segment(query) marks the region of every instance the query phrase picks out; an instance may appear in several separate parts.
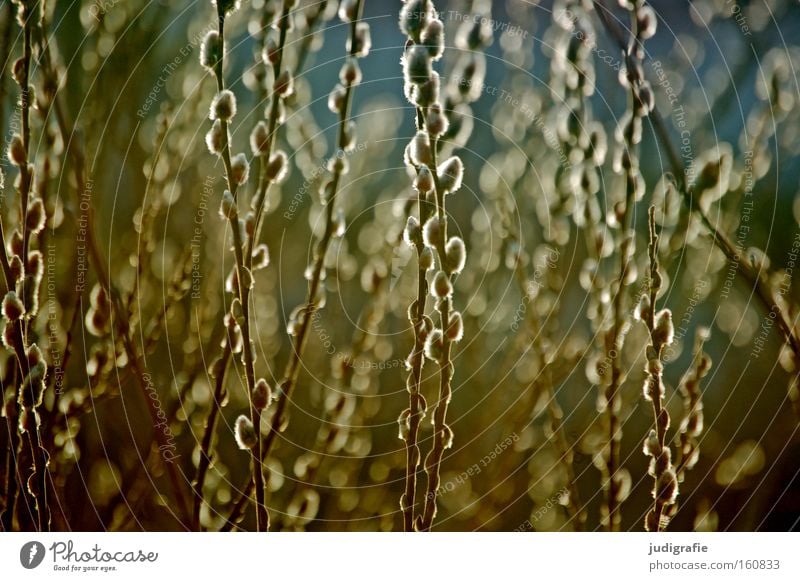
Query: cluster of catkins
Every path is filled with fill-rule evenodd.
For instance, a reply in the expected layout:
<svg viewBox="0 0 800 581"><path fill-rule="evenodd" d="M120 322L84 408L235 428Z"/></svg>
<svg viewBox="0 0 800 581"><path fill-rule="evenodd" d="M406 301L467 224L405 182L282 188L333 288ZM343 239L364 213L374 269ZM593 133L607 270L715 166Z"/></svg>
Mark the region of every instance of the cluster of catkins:
<svg viewBox="0 0 800 581"><path fill-rule="evenodd" d="M441 81L433 66L444 55L444 25L432 3L427 0L407 0L401 9L400 26L408 38L402 60L405 96L415 109L418 131L405 150L405 162L411 174L418 201L418 217L409 215L404 233L404 241L417 250L419 286L418 296L409 309L409 319L415 331L415 345L407 360L409 401L410 406L399 415L400 436L407 445L406 488L400 502L406 530L428 530L435 516L440 464L444 450L452 445L453 434L446 422L446 410L451 397L451 382L454 371L450 353L452 344L461 340L463 335L462 314L452 308L453 281L465 266L467 254L464 242L459 236L449 236L445 199L461 188L464 168L461 158L453 155L441 162L436 161L448 138L465 139L471 130L471 114L467 104L481 94L486 58L476 50L490 42L490 35L477 17L459 34L457 45L463 52L456 64L454 80L443 103ZM423 514L414 519L416 475L420 454L417 438L420 420L426 414L426 403L420 391L423 356L440 366L440 388L432 419L434 430L433 445L423 464L429 479ZM428 277L431 272L430 292L440 319L437 324L426 312Z"/></svg>
<svg viewBox="0 0 800 581"><path fill-rule="evenodd" d="M606 222L618 231L615 244L619 261L618 280L612 285L613 305L613 317L609 318L607 331L605 335L606 357L610 362L610 374L602 373L603 387L599 395L599 408L605 410L609 424L609 440L605 463L603 467L606 495L603 520L610 531L618 530L621 520L619 508L630 492L630 474L620 467L620 447L622 432L620 392L624 379L620 355L623 351L629 316L626 302L627 290L638 278L636 263L632 259L635 254L635 231L632 226L636 203L644 197L645 184L639 168L638 152L644 120L654 108L654 97L652 89L645 78L642 64L644 57L644 41L655 34L656 18L654 11L641 0L624 1L620 4L630 13L632 33L624 52L625 64L620 70L619 81L628 93L628 108L617 125L615 134L617 145L614 151L613 170L623 179L625 196L615 203Z"/></svg>
<svg viewBox="0 0 800 581"><path fill-rule="evenodd" d="M7 153L8 159L19 171L13 184L19 196L22 221L7 240L0 222L0 258L3 278L7 292L1 305L5 323L2 338L3 344L14 353L19 372L16 379L17 397L6 400L5 418L18 419L19 432L10 436L10 444L18 457L23 444L27 446L33 461L27 481L27 491L35 502L39 530L49 530L50 516L46 498L47 492L47 468L49 457L43 446L39 429L41 421L39 411L46 387L47 365L42 352L32 338L33 332L28 332L39 311L39 296L44 270L43 253L31 247L40 244L39 237L45 226L46 218L45 207L34 178L34 166L28 155L31 143L30 126L30 112L36 100L30 77L32 58L31 35L35 20L35 4L27 2L15 2L17 6L17 19L25 38L24 54L13 63L12 70L13 78L19 86L22 123L21 133L15 132L11 137ZM0 187L4 180L0 173Z"/></svg>
<svg viewBox="0 0 800 581"><path fill-rule="evenodd" d="M249 180L250 164L245 153L231 154L231 138L229 126L238 111L235 94L225 87L223 75L225 50L224 37L225 18L239 7L234 0L216 0L219 29L206 33L201 48L200 61L216 78L217 92L211 103L209 117L214 122L205 139L211 153L218 155L224 164L228 188L223 192L220 209L220 216L229 222L232 231L235 265L226 280L226 291L232 295L229 312L225 316L228 346L234 354L240 352L250 397L250 415L240 415L235 422L235 436L239 447L251 453L253 484L256 493L258 530L269 529L269 519L264 502L264 485L262 467L262 443L260 427L262 414L272 400L271 390L266 380L255 376L255 345L250 332L250 294L255 283L253 272L269 265L268 246L257 241L268 187L285 179L288 169L287 155L282 151L272 152L274 133L279 122L283 121L282 101L294 93L293 77L289 71L280 69L289 10L294 2L284 0L280 19L275 10L270 10L271 20L267 25L279 29L281 44L275 45L270 38L265 44L262 56L264 65L273 69L272 103L267 108L267 121L259 121L251 133L250 143L253 156L259 159L261 168L258 186L245 216L240 218L237 191Z"/></svg>
<svg viewBox="0 0 800 581"><path fill-rule="evenodd" d="M651 458L649 472L654 479L653 496L656 504L646 515L645 526L648 531L655 531L662 529L667 521L664 509L674 504L678 493L678 478L672 462L671 450L666 440L666 435L670 425L670 416L663 404L665 393L663 378L663 352L673 343L675 334L671 311L666 308L656 312L655 301L664 284L658 261L658 249L659 245L655 222L655 209L650 207L650 239L649 250L650 264L649 295L643 294L634 316L645 324L649 331L650 343L646 348L646 369L647 377L644 384L644 398L653 404L655 428L651 430L645 440L643 450L645 454Z"/></svg>
<svg viewBox="0 0 800 581"><path fill-rule="evenodd" d="M242 246L234 252L248 253L243 256L244 264L235 264L226 280L226 290L236 299L240 298L240 284L249 290L241 300L245 301L254 283L252 273L269 265L269 252L266 244L257 242L256 236L263 206L263 193L261 187L251 200L250 208L244 217L240 217L236 193L237 188L247 183L250 173L250 163L245 153L241 152L231 156L229 125L237 114L237 102L234 93L228 89L222 89L215 95L210 106L209 117L214 123L206 135L206 143L210 152L220 157L228 165L230 188L223 192L220 210L221 217L239 226L239 235L234 237ZM288 161L284 151L271 152L272 140L267 122L260 120L249 135L252 155L257 158L269 155L269 159L264 162L262 179L267 183L280 183L287 177ZM218 31L212 29L204 38L201 46L200 63L215 75L221 75L225 47ZM282 101L292 94L293 84L290 72L275 70L273 99L278 103L278 117L274 125L283 120ZM224 317L232 353L241 353L245 349L253 349L252 344L244 347L237 312L233 309ZM249 417L242 415L236 421L235 437L241 449L252 449L256 443L256 428ZM272 399L270 385L262 378L256 381L250 394L254 410L263 411ZM264 64L269 67L274 65L278 57L273 42L269 39L262 56ZM226 15L236 9L236 3L219 1L218 9Z"/></svg>
<svg viewBox="0 0 800 581"><path fill-rule="evenodd" d="M709 330L703 326L696 331L694 362L680 382L679 388L684 404L684 415L679 428L678 480L682 481L684 472L693 468L699 459L699 440L704 428L704 418L702 396L701 381L710 371L712 364L711 358L703 350L704 342L709 338Z"/></svg>
<svg viewBox="0 0 800 581"><path fill-rule="evenodd" d="M590 17L579 0L565 0L554 5L554 22L557 26L558 34L551 61L551 83L554 94L563 96L556 125L556 134L563 150L559 153L564 157L564 163L559 164L555 178L555 184L561 195L559 203L563 204L579 228L592 228L602 221L600 205L596 197L600 187L600 169L605 160L606 148L605 131L600 123L593 120L590 99L595 91L595 74L593 54L597 41ZM603 251L602 236L595 236L590 242L598 248L592 248L593 256Z"/></svg>

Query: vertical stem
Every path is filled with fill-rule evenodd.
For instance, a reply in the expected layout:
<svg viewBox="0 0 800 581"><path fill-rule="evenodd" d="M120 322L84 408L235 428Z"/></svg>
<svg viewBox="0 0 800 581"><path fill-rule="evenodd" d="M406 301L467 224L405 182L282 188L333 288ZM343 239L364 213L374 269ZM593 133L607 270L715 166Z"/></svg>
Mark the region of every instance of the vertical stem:
<svg viewBox="0 0 800 581"><path fill-rule="evenodd" d="M194 500L192 520L195 530L203 530L200 521L200 514L203 502L203 495L205 480L212 461L212 443L216 428L220 410L224 396L226 372L231 355L231 341L226 338L226 343L221 357L216 368L215 387L207 418L205 423L203 436L200 448L200 456L195 478L193 482Z"/></svg>
<svg viewBox="0 0 800 581"><path fill-rule="evenodd" d="M288 405L297 382L313 313L316 308L316 299L321 284L324 265L324 259L334 232L334 219L335 203L341 176L336 170L333 174L330 189L330 196L327 201L325 230L315 249L314 263L299 326L293 344L293 350L279 385L276 409L272 416L268 432L263 441L260 458L264 461L268 458L278 433L286 427ZM344 150L347 140L347 128L354 85L347 85L345 89L344 100L339 115L337 146L339 150ZM239 518L253 489L252 485L248 484L240 488L244 492L236 501L222 530L229 530ZM356 30L363 8L363 0L358 0L355 12L356 16L350 23L350 56L355 58L357 46L355 40ZM274 128L269 134L274 135ZM264 196L260 196L262 204Z"/></svg>
<svg viewBox="0 0 800 581"><path fill-rule="evenodd" d="M93 207L82 211L80 219L86 222L86 241L91 261L94 265L99 283L111 299L112 312L137 382L154 425L159 423L158 410L148 394L148 385L144 377L144 371L138 350L130 335L130 326L125 306L116 287L112 283L108 268L95 236ZM84 154L75 129L70 123L65 105L61 101L60 96L57 92L53 97L57 123L63 140L67 145L67 155L72 157L73 171L77 186L76 190L78 198L86 191L87 181ZM182 516L188 519L192 516L182 487L183 483L176 466L159 455L168 474L175 499ZM55 74L49 52L49 45L43 45L42 56L44 73L52 78ZM154 436L160 449L167 449L169 443L161 430L154 428Z"/></svg>
<svg viewBox="0 0 800 581"><path fill-rule="evenodd" d="M410 414L408 420L409 429L406 439L406 472L404 494L401 504L405 532L415 531L415 521L417 476L421 455L418 442L419 426L424 416L423 401L421 393L422 371L424 364L424 339L422 335L425 323L423 319L425 314L428 293L427 272L420 260L424 247L421 235L415 242L419 266L417 275L418 279L417 297L411 322L415 333L413 350L411 355L412 367L407 383L409 394ZM418 193L418 210L421 225L430 217L430 205L424 201L423 193Z"/></svg>
<svg viewBox="0 0 800 581"><path fill-rule="evenodd" d="M442 330L442 353L440 361L440 380L438 398L433 413L434 432L432 449L425 461L425 469L428 479L420 530L429 532L437 511L437 501L440 478L440 468L446 445L446 414L452 395L451 383L454 372L451 356L451 343L447 331L449 323L451 307L451 298L447 296L438 300L436 307L440 315L440 322ZM431 139L432 171L437 214L441 227L441 234L438 238L437 251L440 267L444 268L447 258L444 245L447 240L447 222L445 204L445 193L440 183L437 168L437 139ZM449 277L451 285L454 278L452 273Z"/></svg>
<svg viewBox="0 0 800 581"><path fill-rule="evenodd" d="M248 394L252 395L255 385L254 356L254 347L251 340L250 323L250 301L251 276L245 265L243 240L237 212L229 212L228 218L233 237L233 242L237 272L239 299L242 311L240 320L243 342L243 360ZM256 432L256 445L250 450L253 485L256 491L257 508L257 532L269 530L269 517L264 501L264 480L261 459L262 438L260 429L261 413L253 404L251 396L250 403L250 418ZM234 200L237 199L238 184L233 179L228 127L228 121L222 120L223 147L221 154L225 169L227 183ZM223 73L224 55L222 55L215 65L215 73L218 89L221 93L225 89ZM221 7L218 14L218 29L220 46L224 47L224 31L225 15Z"/></svg>

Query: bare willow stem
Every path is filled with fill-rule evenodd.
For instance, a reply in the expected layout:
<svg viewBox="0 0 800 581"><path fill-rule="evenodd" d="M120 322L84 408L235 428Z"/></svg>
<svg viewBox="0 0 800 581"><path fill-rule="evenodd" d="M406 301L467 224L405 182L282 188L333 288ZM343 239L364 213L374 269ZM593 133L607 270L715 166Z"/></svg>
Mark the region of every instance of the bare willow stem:
<svg viewBox="0 0 800 581"><path fill-rule="evenodd" d="M227 216L233 237L233 245L237 272L238 290L241 313L241 317L237 317L241 328L243 343L243 361L248 394L252 395L255 387L254 350L250 326L250 292L252 281L250 271L246 269L245 254L245 246L239 221L238 212L230 211ZM264 492L264 478L261 460L262 437L260 428L261 420L261 411L255 407L250 397L250 420L255 428L256 440L255 446L250 450L251 460L251 475L256 494L256 514L257 532L269 530L269 516L265 505ZM235 203L237 199L238 183L234 178L231 159L228 122L225 118L221 120L223 142L221 154L224 166L228 188ZM214 67L218 90L221 94L225 89L223 69L225 55L221 55ZM220 47L224 47L224 39L225 9L222 3L218 3L218 30Z"/></svg>
<svg viewBox="0 0 800 581"><path fill-rule="evenodd" d="M410 313L410 321L414 330L414 344L410 357L411 369L407 384L409 395L408 431L405 437L406 453L406 470L404 494L400 504L404 522L404 531L410 532L415 530L417 474L419 467L421 455L418 439L419 427L425 413L424 400L421 394L422 374L424 364L425 324L424 319L428 294L427 267L423 265L422 257L425 247L420 234L414 242L418 261L417 284L417 297ZM424 224L430 217L433 207L424 200L424 195L420 192L417 197L418 214L420 218L420 223Z"/></svg>
<svg viewBox="0 0 800 581"><path fill-rule="evenodd" d="M193 526L195 530L203 530L200 520L200 514L203 502L204 494L203 495L205 480L213 458L212 444L222 403L225 398L225 374L231 355L231 341L226 337L222 355L212 367L215 372L215 387L204 428L203 436L200 448L200 456L195 478L193 482L194 497L193 514Z"/></svg>
<svg viewBox="0 0 800 581"><path fill-rule="evenodd" d="M445 449L451 444L447 441L453 436L447 436L446 414L452 395L451 385L454 369L451 357L452 342L447 332L442 332L442 351L440 359L440 381L438 399L433 411L433 420L434 432L432 449L425 461L425 469L428 479L425 497L424 509L419 530L429 531L436 515L441 463ZM438 253L440 265L446 265L448 258L444 247L447 237L447 218L445 204L445 192L440 182L438 171L434 168L432 172L434 183L434 191L436 199L436 214L440 222L441 234L438 238ZM438 300L436 307L440 315L441 328L446 331L449 325L452 302L451 296L447 295ZM437 168L437 139L433 139L431 145L432 167ZM456 276L449 274L450 285Z"/></svg>
<svg viewBox="0 0 800 581"><path fill-rule="evenodd" d="M653 509L649 511L645 520L645 526L647 530L659 532L665 529L669 519L665 514L668 506L674 504L678 485L676 474L672 465L671 452L667 442L667 430L670 424L670 416L663 404L665 390L663 380L663 350L672 342L674 333L670 311L666 309L656 313L656 303L662 283L658 259L659 237L656 231L655 209L652 205L649 210L649 241L648 252L650 263L649 290L649 300L638 310L649 332L650 342L646 351L646 366L647 374L645 396L652 404L654 429L650 433L645 444L645 453L652 457L650 472L655 481L653 492Z"/></svg>
<svg viewBox="0 0 800 581"><path fill-rule="evenodd" d="M32 36L39 7L38 2L18 5L18 19L23 31L23 55L15 66L15 77L20 87L21 123L21 136L14 137L21 140L21 147L12 157L20 172L18 189L20 200L20 227L22 239L21 252L17 259L22 260L23 270L18 282L12 278L8 278L11 273L6 248L3 249L3 269L9 294L17 290L30 310L25 316L6 323L13 326L12 337L13 347L20 370L18 396L19 428L29 449L33 463L32 470L26 489L34 503L37 515L38 531L50 531L51 518L48 500L48 472L49 456L43 445L41 434L38 408L41 403L41 392L45 385L43 376L36 378L31 372L30 356L37 347L29 345L27 333L29 323L38 308L37 299L27 300L29 295L35 296L35 289L28 288L26 293L26 285L39 285L39 281L26 273L29 262L29 239L28 210L33 180L33 166L30 162L30 127L31 93L30 79L32 52ZM17 451L22 450L18 442ZM11 507L13 513L13 501Z"/></svg>
<svg viewBox="0 0 800 581"><path fill-rule="evenodd" d="M676 474L679 482L683 481L686 472L694 467L699 457L699 438L703 431L704 421L701 382L711 369L712 361L708 354L704 352L704 344L709 336L709 329L701 327L696 332L692 364L681 380L679 388L684 400L684 413L677 437L678 453L676 459Z"/></svg>
<svg viewBox="0 0 800 581"><path fill-rule="evenodd" d="M267 142L264 152L261 158L257 193L255 199L256 206L255 211L255 234L248 239L245 255L249 269L252 264L252 252L256 241L260 239L260 234L263 223L263 215L270 186L272 182L267 178L265 165L270 161L277 133L279 119L281 115L281 99L276 90L277 81L283 70L284 54L287 37L291 7L291 3L284 0L278 25L279 29L279 36L276 60L273 66L273 89L268 117Z"/></svg>
<svg viewBox="0 0 800 581"><path fill-rule="evenodd" d="M631 24L630 40L623 40L620 46L625 62L625 83L629 89L627 115L620 144L620 165L625 178L626 190L620 221L619 254L619 274L613 301L613 321L606 343L606 354L611 363L611 378L604 390L606 410L608 417L608 448L605 467L606 489L606 508L605 523L608 530L613 531L618 530L621 521L620 508L624 493L618 472L620 465L621 422L619 415L620 404L618 397L624 378L621 359L625 336L623 331L626 323L626 290L635 240L635 234L632 228L636 202L642 179L638 165L638 144L641 138L641 119L649 114L651 107L645 95L646 82L642 77L641 66L645 31L640 20L644 5L643 0L635 0L629 9Z"/></svg>
<svg viewBox="0 0 800 581"><path fill-rule="evenodd" d="M9 402L3 402L5 409L5 417L8 434L8 453L5 468L4 497L5 503L3 511L0 515L0 527L3 532L12 532L18 495L18 484L21 480L18 462L19 447L18 412L16 401L13 397Z"/></svg>

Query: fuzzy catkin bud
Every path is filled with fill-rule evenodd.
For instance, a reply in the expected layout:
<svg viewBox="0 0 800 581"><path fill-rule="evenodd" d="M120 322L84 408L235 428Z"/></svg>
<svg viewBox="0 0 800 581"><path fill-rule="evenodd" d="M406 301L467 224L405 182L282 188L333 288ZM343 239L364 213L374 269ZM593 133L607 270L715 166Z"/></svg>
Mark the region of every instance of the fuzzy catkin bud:
<svg viewBox="0 0 800 581"><path fill-rule="evenodd" d="M348 121L345 125L342 134L343 139L342 142L342 149L346 152L354 152L356 145L356 127L354 121Z"/></svg>
<svg viewBox="0 0 800 581"><path fill-rule="evenodd" d="M234 353L238 353L242 351L242 339L241 330L235 318L229 313L225 315L223 320L227 330L229 342L230 340L231 351ZM234 267L232 274L236 272ZM237 289L237 295L238 293L238 287Z"/></svg>
<svg viewBox="0 0 800 581"><path fill-rule="evenodd" d="M294 83L292 74L288 69L284 69L280 74L275 81L274 92L282 98L286 98L294 93Z"/></svg>
<svg viewBox="0 0 800 581"><path fill-rule="evenodd" d="M423 228L423 240L425 245L432 248L436 248L440 243L442 235L442 229L439 218L434 216L426 222Z"/></svg>
<svg viewBox="0 0 800 581"><path fill-rule="evenodd" d="M646 40L654 36L657 28L657 20L656 15L652 8L647 5L642 5L637 12L638 35L642 40Z"/></svg>
<svg viewBox="0 0 800 581"><path fill-rule="evenodd" d="M646 321L649 312L650 306L650 300L648 295L642 294L639 301L636 306L634 310L633 315L634 319L638 321Z"/></svg>
<svg viewBox="0 0 800 581"><path fill-rule="evenodd" d="M41 280L44 273L44 265L43 256L39 250L33 250L29 251L27 264L26 267L26 273L34 279L38 284Z"/></svg>
<svg viewBox="0 0 800 581"><path fill-rule="evenodd" d="M23 303L18 297L16 293L12 291L9 291L4 298L2 306L3 314L9 321L16 321L23 317L25 312Z"/></svg>
<svg viewBox="0 0 800 581"><path fill-rule="evenodd" d="M346 175L349 171L349 162L343 151L339 150L336 155L330 158L326 164L329 171L334 174L341 175Z"/></svg>
<svg viewBox="0 0 800 581"><path fill-rule="evenodd" d="M439 361L442 355L443 339L442 331L439 329L433 329L428 335L425 340L424 349L425 356L429 359L435 361Z"/></svg>
<svg viewBox="0 0 800 581"><path fill-rule="evenodd" d="M430 5L428 0L407 0L403 6L400 13L400 27L403 33L416 41L419 40L421 32L428 22Z"/></svg>
<svg viewBox="0 0 800 581"><path fill-rule="evenodd" d="M398 437L403 440L407 440L410 430L410 424L409 422L411 414L411 410L407 408L400 414L397 421L399 430L398 433Z"/></svg>
<svg viewBox="0 0 800 581"><path fill-rule="evenodd" d="M210 108L210 119L215 120L229 121L236 115L237 105L235 95L229 90L226 89L216 94Z"/></svg>
<svg viewBox="0 0 800 581"><path fill-rule="evenodd" d="M19 280L22 276L24 272L24 267L22 262L20 258L16 253L10 258L10 268L12 276L15 280Z"/></svg>
<svg viewBox="0 0 800 581"><path fill-rule="evenodd" d="M235 184L242 185L248 181L250 166L244 153L238 153L231 160L231 171L232 173L231 178Z"/></svg>
<svg viewBox="0 0 800 581"><path fill-rule="evenodd" d="M434 264L433 252L430 247L425 246L419 256L419 266L422 270L427 271L432 269Z"/></svg>
<svg viewBox="0 0 800 581"><path fill-rule="evenodd" d="M418 166L429 165L432 163L432 153L429 135L422 131L418 131L411 143L410 156L413 163Z"/></svg>
<svg viewBox="0 0 800 581"><path fill-rule="evenodd" d="M464 328L462 315L456 311L450 315L448 326L446 331L448 339L452 342L459 342L463 337L463 332Z"/></svg>
<svg viewBox="0 0 800 581"><path fill-rule="evenodd" d="M658 455L661 447L655 430L650 430L649 434L645 440L643 447L643 452L645 455L654 457Z"/></svg>
<svg viewBox="0 0 800 581"><path fill-rule="evenodd" d="M437 18L430 21L425 28L421 36L421 42L426 48L430 57L435 61L439 60L443 56L444 50L444 26L441 20Z"/></svg>
<svg viewBox="0 0 800 581"><path fill-rule="evenodd" d="M13 165L20 167L24 165L26 160L26 152L22 137L18 134L15 133L10 142L8 149L8 158Z"/></svg>
<svg viewBox="0 0 800 581"><path fill-rule="evenodd" d="M339 7L338 14L339 18L344 22L352 22L357 16L356 9L357 11L358 4L357 0L341 0Z"/></svg>
<svg viewBox="0 0 800 581"><path fill-rule="evenodd" d="M438 137L445 133L449 126L448 120L439 103L435 103L430 106L426 121L426 127L431 136Z"/></svg>
<svg viewBox="0 0 800 581"><path fill-rule="evenodd" d="M461 273L466 263L466 249L463 241L458 235L450 238L447 243L445 248L447 260L447 266L450 273L457 274Z"/></svg>
<svg viewBox="0 0 800 581"><path fill-rule="evenodd" d="M6 322L3 328L2 342L4 346L8 348L13 350L15 343L15 325L10 322Z"/></svg>
<svg viewBox="0 0 800 581"><path fill-rule="evenodd" d="M415 216L409 216L403 233L404 241L410 246L415 246L420 236L420 226L419 222Z"/></svg>
<svg viewBox="0 0 800 581"><path fill-rule="evenodd" d="M328 98L328 107L331 112L335 114L339 114L343 108L346 92L345 87L340 84L334 86Z"/></svg>
<svg viewBox="0 0 800 581"><path fill-rule="evenodd" d="M420 45L416 45L409 48L406 52L403 59L404 73L407 82L417 85L424 83L430 78L432 70L431 65L431 59L425 47Z"/></svg>
<svg viewBox="0 0 800 581"><path fill-rule="evenodd" d="M253 270L259 270L265 268L269 265L270 259L269 250L266 244L263 243L256 246L252 254L252 264Z"/></svg>
<svg viewBox="0 0 800 581"><path fill-rule="evenodd" d="M677 477L673 469L671 468L665 470L658 479L653 495L666 505L674 504L678 494L678 484Z"/></svg>
<svg viewBox="0 0 800 581"><path fill-rule="evenodd" d="M35 343L28 348L26 352L27 357L29 366L34 366L38 364L43 361L43 355L40 348Z"/></svg>
<svg viewBox="0 0 800 581"><path fill-rule="evenodd" d="M30 317L35 317L39 308L39 291L41 279L41 275L33 275L29 274L25 276L23 283L23 291L24 289L23 300L26 311Z"/></svg>
<svg viewBox="0 0 800 581"><path fill-rule="evenodd" d="M637 104L642 115L646 115L653 111L655 107L655 96L649 83L643 82L636 88Z"/></svg>
<svg viewBox="0 0 800 581"><path fill-rule="evenodd" d="M249 211L246 215L244 222L244 230L246 234L249 238L253 237L255 233L256 221L256 217L254 211Z"/></svg>
<svg viewBox="0 0 800 581"><path fill-rule="evenodd" d="M37 407L41 405L45 386L44 380L46 375L47 369L46 363L42 359L38 347L34 345L31 349L35 349L38 354L38 360L35 364L31 364L31 350L28 351L29 365L29 371L23 383L20 393L19 401L22 406L26 408Z"/></svg>
<svg viewBox="0 0 800 581"><path fill-rule="evenodd" d="M439 181L441 186L445 192L452 193L458 190L462 186L463 172L463 164L459 157L453 156L448 159L439 165L438 171Z"/></svg>
<svg viewBox="0 0 800 581"><path fill-rule="evenodd" d="M235 425L235 437L238 447L243 450L248 450L254 448L257 443L257 436L254 425L250 419L244 415L240 415L236 420Z"/></svg>
<svg viewBox="0 0 800 581"><path fill-rule="evenodd" d="M432 173L427 165L421 165L418 171L414 182L414 186L419 192L424 194L433 190L434 186L434 182Z"/></svg>
<svg viewBox="0 0 800 581"><path fill-rule="evenodd" d="M483 46L489 46L492 41L492 32L491 27L485 19L476 19L473 23L465 22L459 31L456 40L456 45L465 50L475 51Z"/></svg>
<svg viewBox="0 0 800 581"><path fill-rule="evenodd" d="M424 82L418 85L412 85L412 95L411 102L421 109L425 109L432 106L440 100L440 90L441 82L439 74L435 71L431 71L430 77Z"/></svg>
<svg viewBox="0 0 800 581"><path fill-rule="evenodd" d="M281 56L281 52L278 44L274 38L268 38L264 46L262 53L262 60L264 64L272 66L276 65Z"/></svg>
<svg viewBox="0 0 800 581"><path fill-rule="evenodd" d="M361 71L358 65L357 60L353 57L348 57L344 64L340 70L339 77L340 83L345 86L356 86L361 82L362 76Z"/></svg>
<svg viewBox="0 0 800 581"><path fill-rule="evenodd" d="M337 208L336 212L334 215L332 223L332 234L334 238L339 238L343 236L346 230L346 223L345 219L344 212L341 208Z"/></svg>
<svg viewBox="0 0 800 581"><path fill-rule="evenodd" d="M26 225L29 231L33 234L40 232L44 228L46 216L44 205L41 199L37 198L30 203L27 210Z"/></svg>
<svg viewBox="0 0 800 581"><path fill-rule="evenodd" d="M452 293L452 287L449 278L445 272L440 270L437 273L434 278L432 288L432 293L435 297L440 298L449 297Z"/></svg>
<svg viewBox="0 0 800 581"><path fill-rule="evenodd" d="M202 66L212 71L222 57L222 52L219 39L219 33L215 30L207 32L201 43L200 56L200 62Z"/></svg>
<svg viewBox="0 0 800 581"><path fill-rule="evenodd" d="M671 345L674 339L674 327L672 319L672 312L668 309L663 309L656 315L655 328L653 335L653 341L656 346L667 346Z"/></svg>
<svg viewBox="0 0 800 581"><path fill-rule="evenodd" d="M221 121L218 119L213 122L211 129L206 133L205 141L210 153L220 155L224 147L224 132Z"/></svg>
<svg viewBox="0 0 800 581"><path fill-rule="evenodd" d="M251 151L256 156L260 156L265 154L269 147L269 133L267 125L264 121L259 121L251 132L250 139Z"/></svg>
<svg viewBox="0 0 800 581"><path fill-rule="evenodd" d="M268 180L274 183L281 183L286 177L288 173L288 159L284 151L278 151L272 155L266 169L266 175Z"/></svg>
<svg viewBox="0 0 800 581"><path fill-rule="evenodd" d="M109 328L110 316L110 303L106 292L100 284L96 284L91 291L90 300L91 307L87 312L85 319L86 328L89 333L95 336L100 337L104 336L107 332Z"/></svg>
<svg viewBox="0 0 800 581"><path fill-rule="evenodd" d="M365 22L357 22L356 27L355 34L352 40L348 38L347 45L347 50L357 57L362 58L367 57L371 48L372 44L369 24Z"/></svg>
<svg viewBox="0 0 800 581"><path fill-rule="evenodd" d="M223 219L227 219L230 217L235 217L237 214L237 210L236 203L231 192L229 190L225 190L222 196L220 210L220 215Z"/></svg>
<svg viewBox="0 0 800 581"><path fill-rule="evenodd" d="M265 409L271 401L272 397L271 389L265 379L262 378L257 381L252 393L252 402L255 409L260 411Z"/></svg>

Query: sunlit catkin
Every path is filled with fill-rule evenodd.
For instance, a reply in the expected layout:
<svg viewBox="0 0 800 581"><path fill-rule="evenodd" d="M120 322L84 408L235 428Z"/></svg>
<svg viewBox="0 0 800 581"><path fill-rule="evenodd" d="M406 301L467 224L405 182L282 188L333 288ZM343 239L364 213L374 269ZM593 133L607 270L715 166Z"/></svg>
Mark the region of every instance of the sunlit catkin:
<svg viewBox="0 0 800 581"><path fill-rule="evenodd" d="M416 301L409 310L409 320L415 332L415 345L407 361L410 372L407 382L409 408L401 413L401 435L406 443L406 486L400 502L405 530L430 530L437 511L437 498L440 480L440 468L444 451L452 445L452 431L446 422L447 408L452 395L451 384L454 372L451 356L452 344L460 340L463 334L461 315L452 309L453 282L466 263L466 250L462 239L448 236L448 220L445 204L445 197L454 193L461 187L464 170L463 163L458 156L452 156L440 164L437 160L440 147L439 140L448 125L439 93L439 77L432 65L442 57L444 42L443 25L432 2L408 0L401 9L400 28L409 37L402 60L406 96L416 109L417 131L406 152L406 164L416 180L418 221L405 238L416 248L418 259L418 292ZM427 487L421 514L416 514L416 478L421 454L417 439L420 422L426 411L426 404L420 392L423 361L423 355L439 365L440 385L432 416L434 433L432 446L423 464L427 477ZM425 315L427 295L427 265L422 257L426 250L437 255L437 266L430 289L439 317L438 326ZM482 82L475 69L471 69L474 77L469 80ZM417 224L423 224L421 233ZM478 53L477 60L484 58Z"/></svg>
<svg viewBox="0 0 800 581"><path fill-rule="evenodd" d="M644 97L650 90L642 69L644 54L643 41L653 35L656 20L647 23L647 28L640 27L641 13L648 11L643 0L624 3L623 8L630 13L631 35L624 53L624 66L620 68L619 81L628 95L628 106L624 115L617 124L615 134L617 142L614 152L614 169L624 184L624 195L618 198L607 221L617 229L615 240L618 275L609 289L613 297L610 320L604 329L606 350L604 358L610 362L610 374L604 380L600 390L598 407L604 410L608 425L608 444L603 453L605 459L603 473L606 502L603 508L603 521L609 531L618 531L621 520L620 507L627 494L628 486L623 483L631 477L620 466L620 448L622 436L622 424L620 416L620 393L625 375L622 364L622 354L625 343L625 329L630 323L630 310L628 304L628 289L637 279L636 265L632 258L635 254L635 233L632 227L636 204L644 195L644 181L639 168L638 153L644 119L650 114L650 105Z"/></svg>
<svg viewBox="0 0 800 581"><path fill-rule="evenodd" d="M669 521L666 508L675 503L678 493L678 478L672 462L672 453L666 438L670 423L670 416L664 404L663 361L663 351L673 343L674 331L671 312L667 309L656 312L656 304L662 285L662 278L658 259L659 237L656 231L655 208L651 206L649 210L649 237L648 254L650 262L649 285L649 293L643 301L638 313L649 332L650 342L646 349L646 377L644 389L645 399L651 402L653 410L654 426L646 440L643 450L645 454L651 458L649 472L655 481L653 491L654 505L645 517L645 528L649 531L660 531L665 529Z"/></svg>

